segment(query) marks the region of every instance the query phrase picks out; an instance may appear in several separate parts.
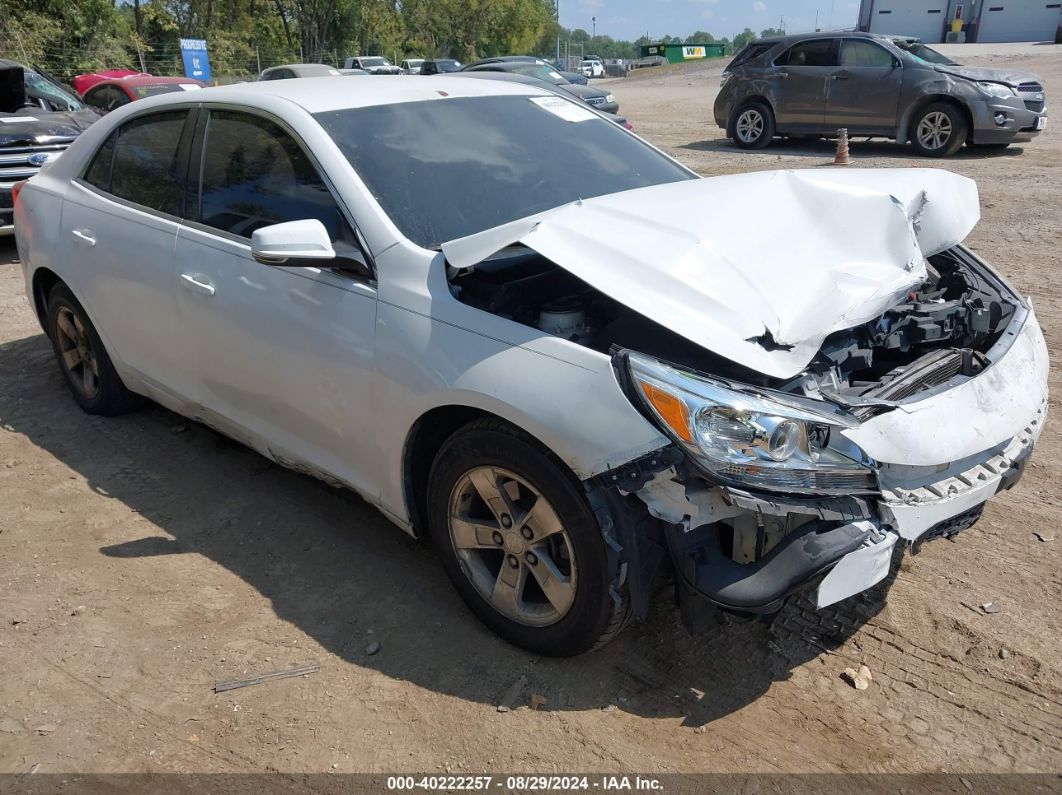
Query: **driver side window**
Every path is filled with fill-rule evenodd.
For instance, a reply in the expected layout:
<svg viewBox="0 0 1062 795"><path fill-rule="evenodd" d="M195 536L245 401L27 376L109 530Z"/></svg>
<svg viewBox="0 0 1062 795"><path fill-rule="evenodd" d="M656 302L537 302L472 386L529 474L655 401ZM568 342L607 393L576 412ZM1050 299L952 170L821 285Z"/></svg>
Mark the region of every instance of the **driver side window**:
<svg viewBox="0 0 1062 795"><path fill-rule="evenodd" d="M873 42L860 40L842 40L841 45L839 62L842 67L892 68L894 64L894 57L882 47Z"/></svg>

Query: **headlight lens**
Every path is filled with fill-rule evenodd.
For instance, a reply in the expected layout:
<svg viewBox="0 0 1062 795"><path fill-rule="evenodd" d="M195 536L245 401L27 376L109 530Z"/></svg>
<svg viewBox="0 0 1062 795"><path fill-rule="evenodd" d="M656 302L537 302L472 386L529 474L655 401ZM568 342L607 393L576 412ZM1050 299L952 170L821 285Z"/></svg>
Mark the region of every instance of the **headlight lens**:
<svg viewBox="0 0 1062 795"><path fill-rule="evenodd" d="M978 87L985 93L991 96L1001 98L1010 98L1017 95L1013 88L1004 84L991 82L979 82Z"/></svg>
<svg viewBox="0 0 1062 795"><path fill-rule="evenodd" d="M628 353L629 374L643 404L669 436L682 445L695 462L717 480L743 486L800 493L827 494L877 493L878 489L871 461L839 432L857 424L854 418L821 402L687 372L639 354Z"/></svg>
<svg viewBox="0 0 1062 795"><path fill-rule="evenodd" d="M722 74L720 82L720 86L721 88L725 86L733 76L732 72L727 71Z"/></svg>
<svg viewBox="0 0 1062 795"><path fill-rule="evenodd" d="M605 99L606 103L614 103L616 100L614 95L610 93L607 95Z"/></svg>

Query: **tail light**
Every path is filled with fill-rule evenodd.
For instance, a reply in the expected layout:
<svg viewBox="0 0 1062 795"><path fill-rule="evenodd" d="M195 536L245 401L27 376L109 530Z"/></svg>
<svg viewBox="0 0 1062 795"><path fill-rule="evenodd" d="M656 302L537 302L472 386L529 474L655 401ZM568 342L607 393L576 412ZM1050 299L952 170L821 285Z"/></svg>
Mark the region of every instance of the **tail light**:
<svg viewBox="0 0 1062 795"><path fill-rule="evenodd" d="M627 130L631 131L635 130L632 124L628 121L624 123L624 125Z"/></svg>
<svg viewBox="0 0 1062 795"><path fill-rule="evenodd" d="M17 202L20 192L24 185L26 184L27 180L22 180L15 182L12 186L12 203Z"/></svg>

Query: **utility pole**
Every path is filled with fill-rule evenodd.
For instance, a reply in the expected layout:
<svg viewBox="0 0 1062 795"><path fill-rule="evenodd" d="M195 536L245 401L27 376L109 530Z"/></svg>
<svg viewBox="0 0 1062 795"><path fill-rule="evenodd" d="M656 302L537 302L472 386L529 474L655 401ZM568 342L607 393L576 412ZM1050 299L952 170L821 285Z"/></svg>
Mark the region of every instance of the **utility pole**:
<svg viewBox="0 0 1062 795"><path fill-rule="evenodd" d="M591 43L593 44L596 39L596 16L592 16L592 39Z"/></svg>

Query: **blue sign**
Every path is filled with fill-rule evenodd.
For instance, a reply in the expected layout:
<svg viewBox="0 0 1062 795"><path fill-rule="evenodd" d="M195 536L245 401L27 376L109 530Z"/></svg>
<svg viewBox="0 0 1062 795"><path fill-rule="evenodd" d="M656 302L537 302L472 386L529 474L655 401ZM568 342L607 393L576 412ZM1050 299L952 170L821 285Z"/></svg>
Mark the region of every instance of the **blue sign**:
<svg viewBox="0 0 1062 795"><path fill-rule="evenodd" d="M183 61L185 76L207 82L211 81L211 72L207 50L206 40L188 39L181 38L179 42Z"/></svg>

